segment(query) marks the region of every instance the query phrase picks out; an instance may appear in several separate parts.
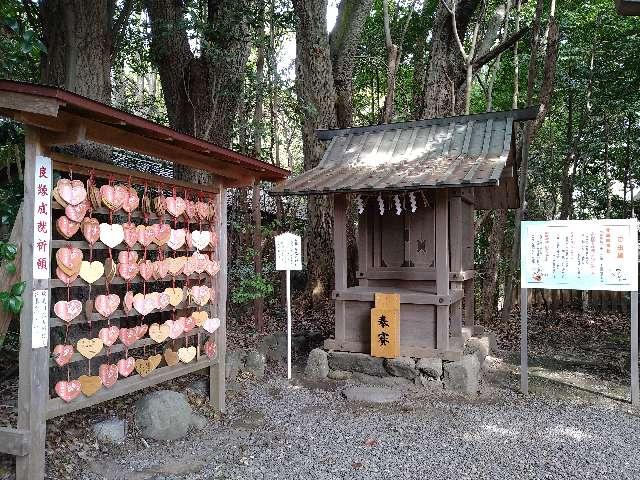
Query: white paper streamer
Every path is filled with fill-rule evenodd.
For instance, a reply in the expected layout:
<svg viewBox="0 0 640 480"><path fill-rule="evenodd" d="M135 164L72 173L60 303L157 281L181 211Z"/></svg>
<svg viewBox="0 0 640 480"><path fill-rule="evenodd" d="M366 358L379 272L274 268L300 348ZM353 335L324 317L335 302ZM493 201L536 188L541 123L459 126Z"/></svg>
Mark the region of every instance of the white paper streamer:
<svg viewBox="0 0 640 480"><path fill-rule="evenodd" d="M402 210L400 200L398 195L397 194L394 196L394 200L396 211L396 215L400 215L402 212Z"/></svg>
<svg viewBox="0 0 640 480"><path fill-rule="evenodd" d="M378 201L380 213L380 215L384 215L384 202L382 197L381 194L379 194L377 199Z"/></svg>
<svg viewBox="0 0 640 480"><path fill-rule="evenodd" d="M356 202L359 215L360 213L361 215L364 211L364 206L362 198L360 194L357 194L356 197Z"/></svg>
<svg viewBox="0 0 640 480"><path fill-rule="evenodd" d="M409 195L410 204L411 212L414 213L416 212L417 208L417 204L414 192L410 192Z"/></svg>

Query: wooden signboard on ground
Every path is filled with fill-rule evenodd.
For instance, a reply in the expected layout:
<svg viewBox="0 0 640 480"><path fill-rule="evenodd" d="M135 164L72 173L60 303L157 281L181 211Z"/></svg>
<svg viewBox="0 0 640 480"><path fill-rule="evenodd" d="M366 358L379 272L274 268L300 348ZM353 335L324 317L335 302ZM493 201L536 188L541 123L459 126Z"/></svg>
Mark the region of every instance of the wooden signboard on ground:
<svg viewBox="0 0 640 480"><path fill-rule="evenodd" d="M395 294L375 293L375 308L371 309L371 355L376 357L393 358L400 356L400 294Z"/></svg>

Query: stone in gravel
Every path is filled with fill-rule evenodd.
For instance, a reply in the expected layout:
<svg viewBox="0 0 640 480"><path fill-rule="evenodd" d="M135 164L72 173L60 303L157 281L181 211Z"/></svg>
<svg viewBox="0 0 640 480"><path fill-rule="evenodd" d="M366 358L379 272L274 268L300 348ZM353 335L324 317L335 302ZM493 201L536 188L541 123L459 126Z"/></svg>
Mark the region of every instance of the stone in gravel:
<svg viewBox="0 0 640 480"><path fill-rule="evenodd" d="M330 379L342 381L351 379L353 375L352 372L340 370L330 370L327 375Z"/></svg>
<svg viewBox="0 0 640 480"><path fill-rule="evenodd" d="M384 359L371 356L363 353L341 352L331 351L328 356L329 367L333 370L344 370L354 372L358 372L381 377L389 376L384 366Z"/></svg>
<svg viewBox="0 0 640 480"><path fill-rule="evenodd" d="M406 378L402 377L396 377L390 376L382 377L370 375L359 372L352 372L352 379L358 382L363 383L368 385L383 386L388 386L390 387L402 385L407 385L412 383L412 381Z"/></svg>
<svg viewBox="0 0 640 480"><path fill-rule="evenodd" d="M159 440L175 440L185 436L191 423L192 409L183 395L174 391L162 390L149 393L135 403L135 422L144 437Z"/></svg>
<svg viewBox="0 0 640 480"><path fill-rule="evenodd" d="M352 386L347 388L341 393L350 401L356 402L377 403L387 403L396 402L402 399L402 395L399 391L387 388L370 386Z"/></svg>
<svg viewBox="0 0 640 480"><path fill-rule="evenodd" d="M247 355L244 350L234 350L227 353L225 361L225 372L226 380L231 382L235 380L240 370L244 365L245 360Z"/></svg>
<svg viewBox="0 0 640 480"><path fill-rule="evenodd" d="M479 388L480 364L476 355L464 355L462 359L458 361L444 363L443 367L444 373L444 384L446 389L471 395L477 394Z"/></svg>
<svg viewBox="0 0 640 480"><path fill-rule="evenodd" d="M410 357L403 356L396 358L390 359L386 359L384 363L386 370L392 375L398 377L403 377L412 380L417 375L416 366L416 362Z"/></svg>
<svg viewBox="0 0 640 480"><path fill-rule="evenodd" d="M440 379L438 379L425 375L419 374L421 375L416 376L414 380L415 384L419 386L423 387L428 390L440 390L444 388L443 383Z"/></svg>
<svg viewBox="0 0 640 480"><path fill-rule="evenodd" d="M323 350L315 347L310 353L307 360L307 363L304 374L312 378L326 378L329 372L328 359L327 353Z"/></svg>
<svg viewBox="0 0 640 480"><path fill-rule="evenodd" d="M188 387L189 389L197 394L205 397L209 397L209 380L206 378L198 378L198 379L189 384Z"/></svg>
<svg viewBox="0 0 640 480"><path fill-rule="evenodd" d="M419 372L424 375L436 379L441 379L443 370L442 364L442 360L438 358L419 358L416 364L416 367Z"/></svg>
<svg viewBox="0 0 640 480"><path fill-rule="evenodd" d="M196 414L194 413L191 418L191 425L194 429L199 430L204 430L209 424L209 420L208 422L207 418L202 415Z"/></svg>
<svg viewBox="0 0 640 480"><path fill-rule="evenodd" d="M120 444L124 443L126 436L126 423L123 419L113 418L94 424L93 426L93 430L96 437L99 442L107 444Z"/></svg>
<svg viewBox="0 0 640 480"><path fill-rule="evenodd" d="M466 341L463 353L466 355L470 355L475 354L477 357L480 364L482 365L486 357L490 352L490 341L488 337L485 336L481 337L471 337Z"/></svg>
<svg viewBox="0 0 640 480"><path fill-rule="evenodd" d="M265 335L260 341L257 348L258 351L264 354L269 361L280 361L280 355L277 351L278 343L278 338L274 335Z"/></svg>
<svg viewBox="0 0 640 480"><path fill-rule="evenodd" d="M260 379L264 377L266 360L265 355L257 351L253 350L247 354L245 365L242 371L247 371L253 374L255 377Z"/></svg>

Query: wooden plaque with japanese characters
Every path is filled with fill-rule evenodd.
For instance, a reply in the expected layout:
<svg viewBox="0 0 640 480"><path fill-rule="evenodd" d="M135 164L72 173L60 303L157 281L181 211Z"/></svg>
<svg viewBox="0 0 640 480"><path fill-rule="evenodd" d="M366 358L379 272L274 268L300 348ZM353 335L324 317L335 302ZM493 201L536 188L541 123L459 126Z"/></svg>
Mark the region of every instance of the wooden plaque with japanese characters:
<svg viewBox="0 0 640 480"><path fill-rule="evenodd" d="M376 357L393 358L400 356L400 310L387 308L373 308L371 311L371 355Z"/></svg>

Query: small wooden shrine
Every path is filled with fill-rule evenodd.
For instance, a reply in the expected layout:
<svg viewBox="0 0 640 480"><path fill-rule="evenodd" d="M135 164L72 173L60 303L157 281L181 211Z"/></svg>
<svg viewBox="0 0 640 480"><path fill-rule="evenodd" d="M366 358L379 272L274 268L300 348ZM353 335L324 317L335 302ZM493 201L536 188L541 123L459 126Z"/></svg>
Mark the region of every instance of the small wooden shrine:
<svg viewBox="0 0 640 480"><path fill-rule="evenodd" d="M325 347L333 350L371 353L371 311L376 293L400 294L400 355L458 360L462 354L465 336L474 333L474 210L516 208L519 202L516 173L515 138L515 122L535 119L537 108L336 130L317 131L318 138L331 141L319 166L283 183L273 194L290 195L332 195L334 200L335 308L335 337L325 341ZM347 252L346 243L347 195L351 195L358 211L358 286L347 286Z"/></svg>
<svg viewBox="0 0 640 480"><path fill-rule="evenodd" d="M25 124L24 202L20 218L24 241L21 245L21 275L26 284L20 324L19 379L17 428L0 428L0 452L16 455L17 480L44 479L46 420L200 370L209 371L211 404L219 411L225 411L225 373L227 269L227 188L287 178L287 171L58 88L0 80L0 115ZM62 147L90 142L120 150L107 161L98 162L62 151ZM214 181L202 185L173 178L176 165L210 173ZM133 161L122 162L122 149L138 154Z"/></svg>

